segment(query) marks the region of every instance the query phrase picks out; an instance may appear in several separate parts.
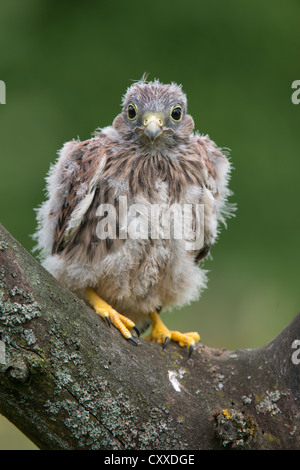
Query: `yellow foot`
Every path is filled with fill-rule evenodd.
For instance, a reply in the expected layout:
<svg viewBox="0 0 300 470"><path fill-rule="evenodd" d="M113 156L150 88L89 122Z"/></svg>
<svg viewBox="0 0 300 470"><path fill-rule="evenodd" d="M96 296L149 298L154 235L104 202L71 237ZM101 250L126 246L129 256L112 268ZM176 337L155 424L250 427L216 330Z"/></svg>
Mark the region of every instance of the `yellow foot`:
<svg viewBox="0 0 300 470"><path fill-rule="evenodd" d="M132 335L130 331L135 330L139 337L139 331L132 320L120 314L108 304L98 296L94 290L90 288L88 288L85 293L86 297L100 316L105 319L109 326L112 324L117 328L126 339L130 340L136 344L138 344L134 337Z"/></svg>
<svg viewBox="0 0 300 470"><path fill-rule="evenodd" d="M150 316L152 324L152 330L150 334L144 339L151 341L157 342L163 344L163 348L165 348L169 341L172 340L178 342L181 347L186 345L189 353L189 358L194 350L195 342L201 339L197 332L189 332L183 334L177 331L172 331L167 328L162 321L158 314L155 310Z"/></svg>

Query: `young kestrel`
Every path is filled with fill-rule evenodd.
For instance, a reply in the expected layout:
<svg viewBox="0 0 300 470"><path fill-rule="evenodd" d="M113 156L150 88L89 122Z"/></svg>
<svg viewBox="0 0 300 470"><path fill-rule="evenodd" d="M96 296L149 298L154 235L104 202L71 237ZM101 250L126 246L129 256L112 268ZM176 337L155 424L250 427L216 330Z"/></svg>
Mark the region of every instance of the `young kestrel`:
<svg viewBox="0 0 300 470"><path fill-rule="evenodd" d="M195 300L206 283L205 271L198 264L206 257L217 236L220 222L224 221L230 210L227 198L230 193L228 186L230 162L210 138L193 132L194 124L192 117L187 114L187 99L180 86L174 83L166 85L156 80L149 82L143 79L129 87L123 99L123 109L110 126L95 132L94 137L85 141L74 140L66 143L61 150L56 164L51 167L47 181L48 200L38 209L38 227L36 237L43 264L52 274L93 307L98 314L116 327L126 339L136 342L131 330L143 331L152 323L152 331L146 339L166 345L170 339L178 342L180 346L186 345L190 355L200 337L197 332L183 333L169 330L160 319L158 312L172 306L181 306ZM198 219L203 221L201 228L202 244L188 244ZM173 229L180 219L187 226L191 221L191 229L185 237L175 236ZM189 217L170 216L170 207L193 207ZM171 221L166 237L166 220ZM149 213L156 214L149 224ZM200 207L204 218L197 216Z"/></svg>

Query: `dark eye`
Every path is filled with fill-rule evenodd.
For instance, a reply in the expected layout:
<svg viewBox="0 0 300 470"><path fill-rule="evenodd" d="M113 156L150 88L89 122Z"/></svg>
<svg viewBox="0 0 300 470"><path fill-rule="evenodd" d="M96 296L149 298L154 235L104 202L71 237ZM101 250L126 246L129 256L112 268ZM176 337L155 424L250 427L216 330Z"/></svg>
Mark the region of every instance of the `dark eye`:
<svg viewBox="0 0 300 470"><path fill-rule="evenodd" d="M177 105L178 106L174 106L171 111L171 118L175 121L180 121L182 116L182 109L181 107Z"/></svg>
<svg viewBox="0 0 300 470"><path fill-rule="evenodd" d="M129 104L127 110L128 117L131 121L132 120L136 117L137 113L137 106L133 104Z"/></svg>

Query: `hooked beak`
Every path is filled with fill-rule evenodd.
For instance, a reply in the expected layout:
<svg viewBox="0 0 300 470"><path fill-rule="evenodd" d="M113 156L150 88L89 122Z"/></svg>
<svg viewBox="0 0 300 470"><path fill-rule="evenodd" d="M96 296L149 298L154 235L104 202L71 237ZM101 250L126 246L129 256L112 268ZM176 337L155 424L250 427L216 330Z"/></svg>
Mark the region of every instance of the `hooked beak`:
<svg viewBox="0 0 300 470"><path fill-rule="evenodd" d="M163 133L163 120L162 116L152 113L145 116L144 117L144 122L143 120L144 128L144 132L148 137L151 141L153 143L156 138Z"/></svg>

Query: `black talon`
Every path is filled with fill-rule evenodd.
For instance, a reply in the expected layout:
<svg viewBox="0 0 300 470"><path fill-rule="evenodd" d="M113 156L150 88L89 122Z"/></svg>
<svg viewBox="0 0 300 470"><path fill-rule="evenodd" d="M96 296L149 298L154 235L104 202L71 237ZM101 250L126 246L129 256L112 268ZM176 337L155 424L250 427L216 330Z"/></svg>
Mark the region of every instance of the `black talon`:
<svg viewBox="0 0 300 470"><path fill-rule="evenodd" d="M105 316L105 320L109 327L111 326L111 321L109 317L110 316Z"/></svg>
<svg viewBox="0 0 300 470"><path fill-rule="evenodd" d="M128 340L132 341L134 344L138 345L138 342L136 340L133 336L129 336L131 337L128 337Z"/></svg>
<svg viewBox="0 0 300 470"><path fill-rule="evenodd" d="M188 357L190 358L194 350L194 345L193 344L189 346L188 351Z"/></svg>
<svg viewBox="0 0 300 470"><path fill-rule="evenodd" d="M133 326L133 330L136 331L136 332L138 336L139 337L140 337L140 333L139 329L135 326Z"/></svg>
<svg viewBox="0 0 300 470"><path fill-rule="evenodd" d="M170 340L170 336L167 336L164 341L162 348L163 349L165 349L167 345Z"/></svg>

